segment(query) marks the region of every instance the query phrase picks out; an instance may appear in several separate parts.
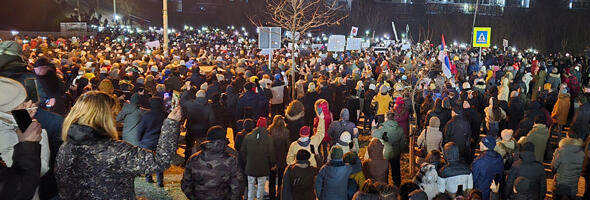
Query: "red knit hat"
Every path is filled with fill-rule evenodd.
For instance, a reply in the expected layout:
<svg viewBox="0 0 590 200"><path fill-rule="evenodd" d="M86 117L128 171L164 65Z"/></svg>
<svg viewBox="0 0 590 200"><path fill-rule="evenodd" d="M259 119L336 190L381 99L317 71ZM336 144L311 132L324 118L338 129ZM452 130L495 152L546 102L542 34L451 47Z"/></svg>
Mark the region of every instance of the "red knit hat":
<svg viewBox="0 0 590 200"><path fill-rule="evenodd" d="M266 128L267 126L267 119L264 117L260 117L257 122L257 127L262 127Z"/></svg>
<svg viewBox="0 0 590 200"><path fill-rule="evenodd" d="M310 127L308 126L303 126L302 128L301 126L300 133L299 131L301 137L309 137L310 135Z"/></svg>

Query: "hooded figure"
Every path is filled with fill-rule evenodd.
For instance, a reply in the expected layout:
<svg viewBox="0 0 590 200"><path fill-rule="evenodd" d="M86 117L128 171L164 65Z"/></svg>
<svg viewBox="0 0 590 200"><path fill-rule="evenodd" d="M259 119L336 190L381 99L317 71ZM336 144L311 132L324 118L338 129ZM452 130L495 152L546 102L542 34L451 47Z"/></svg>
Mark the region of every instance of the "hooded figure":
<svg viewBox="0 0 590 200"><path fill-rule="evenodd" d="M327 132L330 137L335 139L332 140L332 145L336 144L344 141L340 141L339 139L342 133L347 132L352 136L351 140L356 141L355 145L357 145L354 147L358 147L358 135L353 133L356 126L355 124L349 121L349 112L347 108L345 108L341 110L340 115L340 120L332 122L329 127Z"/></svg>
<svg viewBox="0 0 590 200"><path fill-rule="evenodd" d="M440 171L439 175L440 179L439 186L439 192L448 192L454 194L458 191L458 185L463 185L464 195L467 190L473 189L473 182L472 173L468 165L461 161L459 152L459 148L452 141L444 145L444 157L447 163Z"/></svg>
<svg viewBox="0 0 590 200"><path fill-rule="evenodd" d="M161 130L162 124L166 117L166 113L164 112L163 103L162 99L158 97L153 97L155 98L150 99L150 105L151 109L145 113L137 129L138 130L139 146L146 149L155 150Z"/></svg>
<svg viewBox="0 0 590 200"><path fill-rule="evenodd" d="M131 97L129 102L124 105L121 111L116 118L117 122L123 123L122 140L126 141L135 146L139 145L139 140L138 131L139 125L142 120L142 117L145 111L140 108L139 103L140 99L139 94L135 93Z"/></svg>
<svg viewBox="0 0 590 200"><path fill-rule="evenodd" d="M546 177L543 165L539 162L536 161L534 153L536 148L534 144L529 142L525 142L522 146L521 152L519 154L520 160L516 161L512 166L508 173L506 181L505 193L510 197L513 193L513 187L516 183L515 184L515 180L521 176L527 178L530 182L530 186L527 191L531 193L533 198L529 199L543 199L545 196L547 187L546 186Z"/></svg>
<svg viewBox="0 0 590 200"><path fill-rule="evenodd" d="M579 177L582 171L584 156L584 152L582 148L584 142L580 139L570 138L564 138L559 143L559 148L555 150L551 164L553 173L555 173L554 178L555 181L553 194L557 196L557 199L562 199L559 197L568 197L568 199L575 199L576 195L578 192L578 185Z"/></svg>
<svg viewBox="0 0 590 200"><path fill-rule="evenodd" d="M289 130L290 138L290 142L294 142L298 139L300 134L300 130L305 124L304 118L305 114L304 110L304 106L300 101L296 100L293 100L288 106L285 112L285 116L287 125L287 127ZM291 163L286 163L289 164Z"/></svg>
<svg viewBox="0 0 590 200"><path fill-rule="evenodd" d="M428 198L429 199L433 199L436 195L440 193L439 188L439 180L438 173L435 166L431 164L424 163L421 167L420 173L416 176L414 180L426 194Z"/></svg>
<svg viewBox="0 0 590 200"><path fill-rule="evenodd" d="M373 179L378 182L381 182L387 184L388 182L389 168L389 164L388 159L384 158L384 146L377 138L373 138L369 144L367 148L368 156L369 158L364 161L362 166L364 175L368 179Z"/></svg>
<svg viewBox="0 0 590 200"><path fill-rule="evenodd" d="M420 146L425 146L427 151L427 152L431 152L432 150L436 150L441 151L442 141L443 137L442 133L439 129L440 124L440 120L435 116L434 116L429 120L429 124L426 129L423 129L423 130L419 136L417 142Z"/></svg>

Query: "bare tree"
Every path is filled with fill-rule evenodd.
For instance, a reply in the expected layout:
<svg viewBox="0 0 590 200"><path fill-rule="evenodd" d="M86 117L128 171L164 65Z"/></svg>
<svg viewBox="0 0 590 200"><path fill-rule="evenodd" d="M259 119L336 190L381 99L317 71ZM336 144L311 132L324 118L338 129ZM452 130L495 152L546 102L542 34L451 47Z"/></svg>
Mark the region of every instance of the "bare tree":
<svg viewBox="0 0 590 200"><path fill-rule="evenodd" d="M292 44L291 49L292 67L291 65L292 85L292 95L295 96L295 76L296 66L295 62L296 44L298 44L298 38L295 37L298 33L302 35L306 32L325 26L330 26L337 25L349 15L345 15L339 16L339 11L338 0L266 0L267 12L270 20L265 23L261 23L255 19L255 16L250 17L250 21L257 26L261 26L265 24L275 26L281 27L291 32L292 34L289 40Z"/></svg>

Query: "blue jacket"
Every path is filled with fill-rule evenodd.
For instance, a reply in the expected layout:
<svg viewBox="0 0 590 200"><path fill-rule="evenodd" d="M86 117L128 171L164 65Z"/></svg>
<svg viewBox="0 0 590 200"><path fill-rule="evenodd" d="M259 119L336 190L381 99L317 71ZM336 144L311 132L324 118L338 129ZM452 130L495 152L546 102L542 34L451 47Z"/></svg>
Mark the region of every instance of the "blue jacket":
<svg viewBox="0 0 590 200"><path fill-rule="evenodd" d="M492 150L487 150L475 159L472 165L473 178L474 188L482 191L483 196L483 200L488 200L489 198L490 186L496 174L500 174L502 176L504 169L504 165L503 160L501 155L496 152Z"/></svg>
<svg viewBox="0 0 590 200"><path fill-rule="evenodd" d="M140 124L138 128L139 146L142 148L153 150L156 150L161 131L161 129L163 122L166 118L166 114L163 109L163 100L160 98L152 98L150 100L151 110L145 113Z"/></svg>
<svg viewBox="0 0 590 200"><path fill-rule="evenodd" d="M315 187L317 196L321 200L344 199L348 198L347 192L348 182L349 177L353 171L354 166L346 165L343 160L331 160L320 169L319 173L316 178L316 183ZM360 165L360 162L358 162L354 165Z"/></svg>

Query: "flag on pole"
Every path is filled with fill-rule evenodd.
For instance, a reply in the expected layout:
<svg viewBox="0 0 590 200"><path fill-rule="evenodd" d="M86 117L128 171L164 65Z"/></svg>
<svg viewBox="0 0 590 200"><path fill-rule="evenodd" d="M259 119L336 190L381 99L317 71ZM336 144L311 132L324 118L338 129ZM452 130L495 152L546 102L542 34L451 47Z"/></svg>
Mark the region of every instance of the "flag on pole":
<svg viewBox="0 0 590 200"><path fill-rule="evenodd" d="M445 44L444 34L442 34L442 43L440 49L438 58L439 60L442 64L442 70L445 75L447 78L451 78L452 76L452 70L450 60L447 53L446 42Z"/></svg>

